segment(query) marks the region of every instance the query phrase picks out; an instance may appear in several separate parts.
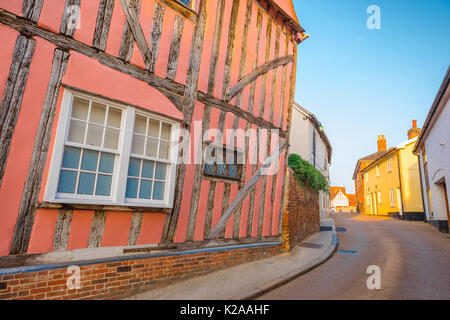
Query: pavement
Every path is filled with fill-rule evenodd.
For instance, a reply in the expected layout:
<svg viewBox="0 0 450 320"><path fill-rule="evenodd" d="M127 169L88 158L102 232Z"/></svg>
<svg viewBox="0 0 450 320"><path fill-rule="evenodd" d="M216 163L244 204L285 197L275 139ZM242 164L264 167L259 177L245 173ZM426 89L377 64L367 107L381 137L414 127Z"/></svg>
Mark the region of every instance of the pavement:
<svg viewBox="0 0 450 320"><path fill-rule="evenodd" d="M259 297L263 300L398 300L425 299L430 300L439 299L450 300L450 235L446 233L441 233L431 225L423 222L404 221L391 218L350 214L333 214L339 240L339 248L336 252L328 261L300 277ZM380 271L380 281L381 287L377 289L368 289L367 282L371 274L368 270L369 266L378 266Z"/></svg>
<svg viewBox="0 0 450 320"><path fill-rule="evenodd" d="M321 219L321 226L329 231L322 231L307 238L290 252L268 258L239 265L205 275L181 281L165 287L151 290L129 298L126 300L246 300L256 298L272 290L285 284L315 268L329 259L337 249L337 241L334 219Z"/></svg>

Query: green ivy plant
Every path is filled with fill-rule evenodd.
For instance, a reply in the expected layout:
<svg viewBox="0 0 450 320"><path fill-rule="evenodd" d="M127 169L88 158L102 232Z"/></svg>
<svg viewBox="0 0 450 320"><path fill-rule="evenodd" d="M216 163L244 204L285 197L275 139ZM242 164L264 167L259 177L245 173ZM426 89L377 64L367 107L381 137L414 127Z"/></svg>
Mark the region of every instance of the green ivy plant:
<svg viewBox="0 0 450 320"><path fill-rule="evenodd" d="M290 168L294 171L294 175L296 179L300 185L306 185L310 187L314 190L319 191L329 192L329 187L327 179L312 165L307 161L303 159L299 155L295 154L290 154L288 158L288 164Z"/></svg>

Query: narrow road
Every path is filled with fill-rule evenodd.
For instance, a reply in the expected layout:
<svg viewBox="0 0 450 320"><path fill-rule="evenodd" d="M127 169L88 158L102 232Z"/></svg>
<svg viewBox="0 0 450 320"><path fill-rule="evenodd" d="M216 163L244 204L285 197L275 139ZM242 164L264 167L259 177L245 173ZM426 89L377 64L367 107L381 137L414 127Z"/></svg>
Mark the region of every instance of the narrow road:
<svg viewBox="0 0 450 320"><path fill-rule="evenodd" d="M275 300L345 299L450 299L450 235L446 233L441 233L429 225L423 222L408 222L388 218L364 216L348 214L334 215L336 226L345 228L346 232L338 232L339 242L338 251L325 263L293 281L262 296L258 299ZM369 290L366 283L368 278L371 274L367 274L367 268L372 265L380 266L381 272L381 289ZM340 251L355 251L356 253L341 252Z"/></svg>

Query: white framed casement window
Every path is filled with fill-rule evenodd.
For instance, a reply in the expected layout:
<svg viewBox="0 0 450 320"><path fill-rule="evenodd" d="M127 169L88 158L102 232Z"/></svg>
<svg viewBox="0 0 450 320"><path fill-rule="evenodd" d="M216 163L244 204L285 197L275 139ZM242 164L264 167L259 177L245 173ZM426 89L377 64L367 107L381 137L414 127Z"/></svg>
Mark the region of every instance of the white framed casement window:
<svg viewBox="0 0 450 320"><path fill-rule="evenodd" d="M387 171L388 173L392 171L392 158L389 158L387 161Z"/></svg>
<svg viewBox="0 0 450 320"><path fill-rule="evenodd" d="M396 205L396 201L395 196L394 189L390 189L390 205L391 207L395 207Z"/></svg>
<svg viewBox="0 0 450 320"><path fill-rule="evenodd" d="M379 191L377 192L378 204L382 204L382 202L381 191Z"/></svg>
<svg viewBox="0 0 450 320"><path fill-rule="evenodd" d="M379 165L376 165L376 176L379 177L380 177L380 169Z"/></svg>
<svg viewBox="0 0 450 320"><path fill-rule="evenodd" d="M370 195L367 195L367 206L370 206Z"/></svg>
<svg viewBox="0 0 450 320"><path fill-rule="evenodd" d="M120 104L65 88L47 185L43 199L48 202L82 204L171 208L173 204L174 187L175 183L177 146L175 134L180 123L133 107Z"/></svg>
<svg viewBox="0 0 450 320"><path fill-rule="evenodd" d="M365 182L368 183L369 181L368 171L365 175Z"/></svg>

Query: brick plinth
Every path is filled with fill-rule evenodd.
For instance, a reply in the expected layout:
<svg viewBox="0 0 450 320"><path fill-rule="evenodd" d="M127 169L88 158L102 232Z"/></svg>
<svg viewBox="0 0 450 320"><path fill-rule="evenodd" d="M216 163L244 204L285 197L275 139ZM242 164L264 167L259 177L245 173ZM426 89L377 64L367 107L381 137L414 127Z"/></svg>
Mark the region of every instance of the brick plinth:
<svg viewBox="0 0 450 320"><path fill-rule="evenodd" d="M176 281L202 275L228 267L259 259L265 258L282 253L282 249L280 243L259 245L242 246L232 249L223 248L204 250L199 250L194 253L161 256L100 263L80 265L80 280L81 288L69 290L67 286L67 280L73 274L68 274L68 266L52 269L12 274L0 275L0 299L118 299L133 295L157 287L161 287Z"/></svg>

